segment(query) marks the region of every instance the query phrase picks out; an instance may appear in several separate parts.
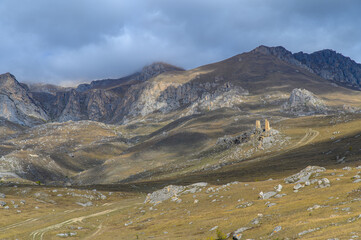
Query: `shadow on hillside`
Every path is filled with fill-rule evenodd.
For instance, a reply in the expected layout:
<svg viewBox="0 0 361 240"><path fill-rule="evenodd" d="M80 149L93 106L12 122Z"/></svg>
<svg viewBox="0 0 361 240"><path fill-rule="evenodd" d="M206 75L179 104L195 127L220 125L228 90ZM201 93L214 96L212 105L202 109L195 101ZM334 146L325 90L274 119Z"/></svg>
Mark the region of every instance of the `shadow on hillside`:
<svg viewBox="0 0 361 240"><path fill-rule="evenodd" d="M359 134L353 134L340 139L340 141L332 140L315 144L311 144L276 155L272 154L270 157L264 156L257 158L252 158L241 162L226 166L216 171L200 172L182 176L154 181L144 181L104 185L99 185L85 186L80 188L93 188L110 190L114 191L147 192L151 192L155 190L171 184L180 185L186 185L198 182L206 182L217 185L223 184L234 181L247 182L268 180L269 178L278 179L291 175L310 165L322 166L328 168L339 168L345 165L356 165L361 159L361 137L355 139L355 136ZM342 164L337 163L337 159L345 157L346 162Z"/></svg>

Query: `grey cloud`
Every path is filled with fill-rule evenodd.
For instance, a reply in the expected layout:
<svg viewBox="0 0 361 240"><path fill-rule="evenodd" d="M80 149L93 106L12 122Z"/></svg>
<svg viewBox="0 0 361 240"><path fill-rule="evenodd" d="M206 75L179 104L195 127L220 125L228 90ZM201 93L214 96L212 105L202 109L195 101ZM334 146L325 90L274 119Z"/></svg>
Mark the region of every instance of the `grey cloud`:
<svg viewBox="0 0 361 240"><path fill-rule="evenodd" d="M361 8L361 2L351 0L346 2L333 0L310 1L284 0L254 0L250 1L242 0L184 0L180 1L160 0L76 0L36 0L2 0L0 4L0 72L11 72L17 76L20 81L41 81L57 83L80 82L109 77L119 77L133 72L154 61L165 61L186 68L190 68L216 61L250 50L262 44L272 46L281 45L294 52L300 51L311 52L327 48L333 49L360 62L361 44L361 31L358 30L361 22L361 17L358 12Z"/></svg>

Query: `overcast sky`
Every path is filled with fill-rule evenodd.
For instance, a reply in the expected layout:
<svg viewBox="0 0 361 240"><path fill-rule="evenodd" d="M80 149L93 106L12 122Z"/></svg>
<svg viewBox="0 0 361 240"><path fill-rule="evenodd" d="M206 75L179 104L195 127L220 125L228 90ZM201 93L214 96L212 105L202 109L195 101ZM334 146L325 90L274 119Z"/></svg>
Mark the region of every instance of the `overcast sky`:
<svg viewBox="0 0 361 240"><path fill-rule="evenodd" d="M58 84L73 84L98 79L123 76L134 72L155 61L164 61L188 69L227 58L252 49L260 45L277 46L281 45L293 52L311 52L328 48L333 49L361 63L361 1L305 0L191 0L0 0L0 73L11 72L21 81L48 82Z"/></svg>

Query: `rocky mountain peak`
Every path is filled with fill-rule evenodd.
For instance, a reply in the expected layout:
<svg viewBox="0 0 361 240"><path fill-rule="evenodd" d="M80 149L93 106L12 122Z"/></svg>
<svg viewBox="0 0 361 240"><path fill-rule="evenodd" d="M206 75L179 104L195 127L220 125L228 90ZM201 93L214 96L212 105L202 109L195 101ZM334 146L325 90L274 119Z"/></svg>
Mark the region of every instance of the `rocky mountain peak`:
<svg viewBox="0 0 361 240"><path fill-rule="evenodd" d="M184 71L184 69L165 63L161 62L156 62L144 67L143 68L136 80L145 81L151 78L164 72L175 71Z"/></svg>
<svg viewBox="0 0 361 240"><path fill-rule="evenodd" d="M281 58L281 57L283 58L287 56L290 57L292 56L292 53L283 47L282 46L270 47L262 45L260 45L260 46L251 51L251 52L264 54L269 55L274 55Z"/></svg>
<svg viewBox="0 0 361 240"><path fill-rule="evenodd" d="M280 59L281 60L293 65L304 68L305 69L313 73L313 70L307 66L303 64L294 57L292 53L283 47L282 46L272 47L262 45L258 47L251 51L253 53L257 53L267 55L272 55Z"/></svg>

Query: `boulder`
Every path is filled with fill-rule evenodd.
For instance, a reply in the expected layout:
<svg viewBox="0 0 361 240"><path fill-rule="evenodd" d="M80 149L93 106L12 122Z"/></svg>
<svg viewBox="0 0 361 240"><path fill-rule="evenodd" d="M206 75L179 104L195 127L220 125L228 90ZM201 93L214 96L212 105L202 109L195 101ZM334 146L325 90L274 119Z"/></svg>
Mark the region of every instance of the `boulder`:
<svg viewBox="0 0 361 240"><path fill-rule="evenodd" d="M265 193L261 192L259 194L259 198L262 199L268 199L278 194L276 193L278 192L272 191L268 192Z"/></svg>

